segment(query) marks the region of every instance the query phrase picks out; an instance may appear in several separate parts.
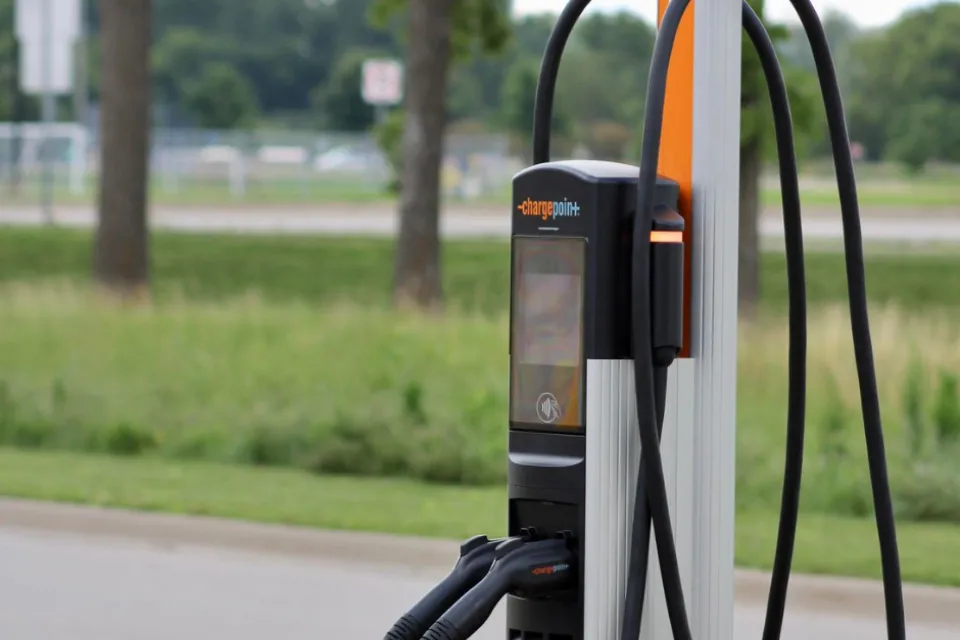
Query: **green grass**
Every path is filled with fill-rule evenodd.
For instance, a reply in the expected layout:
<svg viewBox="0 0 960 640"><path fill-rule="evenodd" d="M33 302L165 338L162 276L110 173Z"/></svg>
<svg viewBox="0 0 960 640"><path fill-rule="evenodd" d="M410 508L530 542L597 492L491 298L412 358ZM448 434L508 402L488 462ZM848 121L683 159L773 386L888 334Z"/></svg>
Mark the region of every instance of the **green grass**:
<svg viewBox="0 0 960 640"><path fill-rule="evenodd" d="M156 290L161 297L181 296L199 300L227 299L256 292L267 302L303 301L312 304L327 304L347 300L354 304L382 306L389 298L394 245L390 239L312 237L172 234L157 232L152 235L151 253ZM950 253L867 252L868 293L875 304L896 303L906 308L960 305L960 259ZM0 227L0 281L64 278L84 283L90 275L91 232L65 229L29 229ZM456 309L501 314L508 305L509 275L508 243L500 241L445 241L442 266L447 302ZM809 304L813 305L840 303L847 299L843 254L828 251L808 253L806 260ZM783 253L773 251L762 256L762 305L766 311L779 312L786 308L786 273Z"/></svg>
<svg viewBox="0 0 960 640"><path fill-rule="evenodd" d="M34 457L11 452L0 457L0 492L15 495L205 513L334 527L459 536L496 526L502 494L486 487L504 482L508 260L505 242L447 242L444 246L444 278L450 308L443 318L396 313L388 307L393 245L389 240L156 234L151 247L157 298L150 304L127 307L104 301L87 288L91 248L89 231L0 228L0 445L36 450ZM896 510L910 538L903 548L918 581L946 581L960 573L939 551L952 548L944 538L958 529L909 522L960 521L960 482L955 465L960 445L960 402L955 372L960 371L960 329L955 320L960 291L960 261L956 254L874 254L868 263L874 342ZM807 260L810 295L809 383L801 558L807 570L870 572L873 568L870 494L845 298L842 255L811 252ZM782 254L763 256L764 298L760 322L742 328L738 378L738 562L751 567L771 557L782 470L786 389L785 277ZM828 538L843 540L846 552L819 554L815 546ZM445 515L449 503L461 503L462 518L451 520ZM75 458L62 450L130 457ZM328 477L344 473L372 477L367 480ZM460 485L427 487L410 479ZM253 478L270 478L256 491Z"/></svg>
<svg viewBox="0 0 960 640"><path fill-rule="evenodd" d="M76 286L0 286L0 444L39 449L84 451L302 468L313 472L405 477L469 485L503 482L506 441L507 389L507 318L455 312L434 319L376 307L313 305L291 302L266 304L254 297L209 303L171 300L151 306L125 308L106 303ZM874 315L874 342L899 514L915 519L960 521L960 487L949 457L960 430L960 408L949 394L958 385L943 373L960 370L960 329L947 313L930 310L922 317L890 309ZM804 507L810 512L864 515L870 503L862 432L857 415L858 395L846 314L835 308L818 308L810 316L807 492ZM770 509L779 499L786 393L785 331L782 316L772 315L744 329L739 360L738 417L738 470L742 505ZM907 403L903 393L912 386L921 389Z"/></svg>
<svg viewBox="0 0 960 640"><path fill-rule="evenodd" d="M389 203L395 200L379 183L354 177L334 178L305 173L302 178L292 177L251 180L242 194L232 194L228 179L199 180L184 176L175 187L160 176L152 180L150 191L151 203L156 206L209 206L213 207L321 205L327 203ZM955 175L920 176L911 178L900 175L875 177L868 172L866 178L861 177L858 184L860 205L871 208L960 207L960 188ZM831 174L821 179L806 175L802 183L801 201L805 207L835 207L839 205L836 186ZM80 193L71 193L65 176L60 176L55 189L54 200L61 205L89 204L96 201L97 186L89 180ZM11 192L6 185L0 184L3 201L11 205L37 204L40 193L39 182L32 180L21 185L17 192ZM510 201L510 184L470 201L479 204L504 204ZM762 204L776 207L781 203L779 187L775 183L766 185L761 192ZM456 196L449 196L447 202L457 201Z"/></svg>
<svg viewBox="0 0 960 640"><path fill-rule="evenodd" d="M226 207L250 205L293 205L300 204L388 202L393 198L375 182L356 178L334 179L319 179L314 175L306 174L301 179L293 178L249 181L243 193L234 194L227 179L217 180L197 180L184 176L176 187L161 177L154 177L150 186L150 200L153 205ZM69 187L66 176L60 176L54 188L54 201L61 205L83 205L97 202L98 185L92 180L88 180L81 190L75 193ZM5 184L0 182L0 190L5 204L16 205L37 204L41 194L41 183L36 179L23 182L15 193Z"/></svg>
<svg viewBox="0 0 960 640"><path fill-rule="evenodd" d="M456 488L431 486L409 481L314 476L295 471L239 468L232 466L192 462L177 463L151 458L132 460L58 453L31 453L0 449L0 494L14 497L290 524L332 529L359 530L458 539L484 532L496 536L504 531L505 491L501 488ZM796 572L878 578L880 563L872 520L805 515L800 518L794 566ZM905 581L960 587L960 528L947 525L900 523L898 532ZM735 555L737 566L769 569L775 548L776 516L772 512L741 511L737 514Z"/></svg>

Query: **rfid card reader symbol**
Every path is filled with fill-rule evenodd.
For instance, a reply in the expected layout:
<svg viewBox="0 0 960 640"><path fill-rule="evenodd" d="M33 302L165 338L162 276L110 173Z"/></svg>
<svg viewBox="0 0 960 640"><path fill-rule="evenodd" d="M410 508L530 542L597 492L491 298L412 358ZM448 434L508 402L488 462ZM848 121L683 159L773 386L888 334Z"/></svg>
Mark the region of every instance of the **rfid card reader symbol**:
<svg viewBox="0 0 960 640"><path fill-rule="evenodd" d="M559 403L552 393L544 393L539 396L537 402L536 409L538 417L543 423L550 424L555 422L561 417L562 413Z"/></svg>

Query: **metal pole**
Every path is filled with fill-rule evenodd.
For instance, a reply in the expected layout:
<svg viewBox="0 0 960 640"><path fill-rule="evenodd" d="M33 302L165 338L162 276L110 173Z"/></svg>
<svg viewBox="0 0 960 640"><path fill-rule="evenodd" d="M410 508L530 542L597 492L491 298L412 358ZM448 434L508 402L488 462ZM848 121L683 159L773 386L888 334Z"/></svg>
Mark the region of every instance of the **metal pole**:
<svg viewBox="0 0 960 640"><path fill-rule="evenodd" d="M10 189L13 196L18 195L21 179L21 144L22 129L21 125L22 113L20 78L20 58L21 54L20 39L15 37L13 46L11 50L12 66L10 93L12 102L12 118L10 172ZM14 14L11 24L16 24L16 3L12 3L11 9Z"/></svg>
<svg viewBox="0 0 960 640"><path fill-rule="evenodd" d="M668 79L659 173L680 183L680 211L686 221L685 241L688 248L687 312L685 350L670 371L663 435L662 451L677 550L693 636L699 640L732 640L733 628L737 329L739 156L740 128L741 0L694 0L688 9L676 41ZM656 553L651 551L642 638L658 640L672 638ZM666 10L667 0L658 0L659 16Z"/></svg>
<svg viewBox="0 0 960 640"><path fill-rule="evenodd" d="M81 176L79 181L75 179L76 168L78 163L85 168L87 163L87 147L89 136L87 135L88 107L87 36L85 0L78 0L78 36L73 48L75 69L73 98L74 106L74 119L77 125L82 128L83 132L79 144L74 137L73 153L81 156L71 158L71 194L86 193L86 169L80 170Z"/></svg>
<svg viewBox="0 0 960 640"><path fill-rule="evenodd" d="M54 181L53 164L50 155L50 141L49 130L56 118L56 99L52 89L53 53L51 0L41 0L41 17L40 22L43 90L42 101L42 112L43 130L41 151L42 175L41 198L44 218L48 225L52 225L54 221L53 214L53 197Z"/></svg>

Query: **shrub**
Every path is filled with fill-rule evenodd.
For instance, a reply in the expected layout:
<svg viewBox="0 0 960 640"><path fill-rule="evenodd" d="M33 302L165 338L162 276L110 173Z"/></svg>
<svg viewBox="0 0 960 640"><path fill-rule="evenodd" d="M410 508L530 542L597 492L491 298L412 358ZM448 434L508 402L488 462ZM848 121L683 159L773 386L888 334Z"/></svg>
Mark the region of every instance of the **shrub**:
<svg viewBox="0 0 960 640"><path fill-rule="evenodd" d="M0 290L0 445L85 450L296 467L314 472L402 476L435 482L473 484L503 483L506 476L508 366L506 318L449 311L444 318L397 314L381 307L323 307L245 299L218 302L162 301L150 308L126 309L103 305L80 290L19 289L16 294ZM912 518L954 518L955 473L945 444L938 444L935 456L919 443L924 424L936 425L940 439L952 443L960 425L955 378L942 373L937 398L929 415L923 414L922 381L939 372L960 370L960 330L948 315L909 316L894 308L874 313L874 342L887 439L888 451L898 509ZM841 309L815 308L810 315L808 427L803 500L804 509L859 515L870 512L871 499L848 321ZM752 323L739 356L737 492L740 505L772 507L780 503L786 412L786 329L776 314Z"/></svg>

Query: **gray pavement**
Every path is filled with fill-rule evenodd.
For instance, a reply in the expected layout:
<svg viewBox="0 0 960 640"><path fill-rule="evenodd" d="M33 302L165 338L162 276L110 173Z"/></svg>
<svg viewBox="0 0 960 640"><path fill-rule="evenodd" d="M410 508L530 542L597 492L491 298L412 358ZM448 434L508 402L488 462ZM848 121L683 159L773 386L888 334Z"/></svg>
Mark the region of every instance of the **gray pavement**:
<svg viewBox="0 0 960 640"><path fill-rule="evenodd" d="M172 638L215 640L380 638L395 619L442 575L450 560L451 543L379 536L358 536L202 519L150 515L0 500L0 636L5 640L168 640ZM820 605L810 607L814 579L800 579L792 591L783 640L885 638L882 620L858 606L860 583L847 583L844 594L827 584ZM909 631L913 640L945 640L959 637L960 595L949 590L909 590L907 594L908 608L917 613ZM761 637L764 610L749 592L741 596L742 576L738 578L735 638ZM479 640L503 640L504 620L502 606L475 638ZM360 557L361 550L370 550L367 561Z"/></svg>
<svg viewBox="0 0 960 640"><path fill-rule="evenodd" d="M314 209L271 207L246 207L233 210L210 208L155 208L151 215L151 223L154 228L199 233L209 232L354 235L392 235L396 229L396 215L392 208L376 204L365 207L354 205L335 205ZM868 212L863 215L862 228L864 241L931 242L960 242L960 215L939 214L922 218L897 216L886 213L874 215ZM451 208L441 218L441 232L448 237L506 237L509 233L509 218L506 212L492 207ZM804 238L820 240L836 240L842 238L842 226L838 216L824 211L814 211L804 219ZM60 207L55 212L54 219L58 225L69 227L91 227L96 219L95 210L90 207ZM0 211L0 224L34 226L44 223L42 212L36 207L23 208L3 207ZM766 238L783 237L783 225L778 211L766 211L761 221L761 235Z"/></svg>

